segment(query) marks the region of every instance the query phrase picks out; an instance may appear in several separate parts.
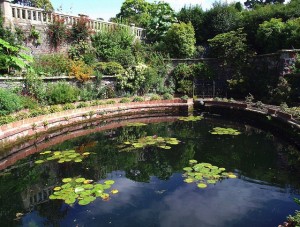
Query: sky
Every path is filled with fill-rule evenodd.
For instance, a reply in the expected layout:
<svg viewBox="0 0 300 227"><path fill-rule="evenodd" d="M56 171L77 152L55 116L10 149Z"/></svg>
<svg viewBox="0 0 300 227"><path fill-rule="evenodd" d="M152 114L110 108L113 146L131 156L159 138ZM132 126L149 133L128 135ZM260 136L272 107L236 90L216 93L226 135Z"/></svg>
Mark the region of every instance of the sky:
<svg viewBox="0 0 300 227"><path fill-rule="evenodd" d="M77 0L51 0L52 4L55 10L62 8L62 12L74 15L81 14L89 15L90 17L95 19L98 18L102 18L107 21L110 18L115 16L120 10L122 3L126 0L87 0L83 1ZM184 5L197 5L195 4L201 5L203 9L209 9L212 4L216 0L165 0L163 1L168 2L175 11L179 11ZM153 2L156 0L148 0L148 2ZM230 0L227 2L234 1Z"/></svg>

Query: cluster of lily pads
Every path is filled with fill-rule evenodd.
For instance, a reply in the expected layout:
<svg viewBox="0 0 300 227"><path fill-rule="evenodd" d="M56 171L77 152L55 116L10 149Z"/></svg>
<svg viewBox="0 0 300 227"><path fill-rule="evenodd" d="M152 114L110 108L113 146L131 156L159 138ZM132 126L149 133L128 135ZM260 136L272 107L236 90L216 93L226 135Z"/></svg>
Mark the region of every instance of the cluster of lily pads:
<svg viewBox="0 0 300 227"><path fill-rule="evenodd" d="M203 119L205 117L201 116L190 116L186 117L179 117L178 119L181 121L189 122L190 121L199 121Z"/></svg>
<svg viewBox="0 0 300 227"><path fill-rule="evenodd" d="M197 160L190 160L189 162L190 166L183 169L185 172L183 176L187 179L183 180L187 183L197 183L198 188L206 188L208 184L214 184L223 179L228 178L237 178L235 177L237 176L230 172L225 172L226 168L220 168L209 163L198 163Z"/></svg>
<svg viewBox="0 0 300 227"><path fill-rule="evenodd" d="M98 183L94 184L92 180L88 180L84 178L65 178L61 180L64 184L53 189L54 191L52 195L50 195L49 199L54 200L64 200L64 202L70 205L74 204L77 200L79 205L87 205L92 202L98 197L106 201L110 199L110 194L106 192L114 184L114 180L107 180L102 184ZM109 192L112 194L117 194L118 190L114 189Z"/></svg>
<svg viewBox="0 0 300 227"><path fill-rule="evenodd" d="M237 130L232 128L226 128L216 127L211 131L210 132L211 134L216 135L239 135L242 133Z"/></svg>
<svg viewBox="0 0 300 227"><path fill-rule="evenodd" d="M121 145L121 151L129 151L135 149L144 148L148 147L153 146L168 150L168 149L172 149L170 145L177 145L181 142L176 138L172 138L166 137L165 138L156 136L145 136L147 137L143 137L136 140L130 141L126 141L122 147Z"/></svg>
<svg viewBox="0 0 300 227"><path fill-rule="evenodd" d="M81 153L83 154L78 153L77 154L75 150L68 150L64 151L49 151L41 152L40 155L42 155L42 159L35 161L36 164L41 164L46 162L49 161L57 160L59 162L57 163L72 162L82 162L83 158L84 158L90 155L90 153L89 152Z"/></svg>
<svg viewBox="0 0 300 227"><path fill-rule="evenodd" d="M142 123L137 122L135 123L129 123L125 126L130 127L138 127L145 126L148 124Z"/></svg>

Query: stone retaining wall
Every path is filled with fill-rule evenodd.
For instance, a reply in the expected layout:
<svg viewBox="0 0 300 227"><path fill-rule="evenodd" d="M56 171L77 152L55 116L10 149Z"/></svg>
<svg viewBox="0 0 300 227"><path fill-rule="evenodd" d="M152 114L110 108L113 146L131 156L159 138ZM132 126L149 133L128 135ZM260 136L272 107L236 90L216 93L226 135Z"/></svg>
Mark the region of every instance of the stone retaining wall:
<svg viewBox="0 0 300 227"><path fill-rule="evenodd" d="M47 131L61 128L83 122L107 119L111 117L119 116L131 114L153 112L169 112L177 108L184 108L187 110L189 106L193 106L193 100L189 100L187 101L179 99L175 99L169 100L148 101L132 103L122 103L107 105L102 105L71 110L40 116L33 118L26 119L8 124L0 126L0 150L4 151L6 147L21 140L35 136L39 134L46 133Z"/></svg>

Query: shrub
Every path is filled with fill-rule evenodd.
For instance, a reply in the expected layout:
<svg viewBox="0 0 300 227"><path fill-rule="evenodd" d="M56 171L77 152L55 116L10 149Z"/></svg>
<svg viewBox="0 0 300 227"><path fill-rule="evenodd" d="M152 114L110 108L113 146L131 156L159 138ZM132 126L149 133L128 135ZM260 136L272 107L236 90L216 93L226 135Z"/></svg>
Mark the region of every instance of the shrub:
<svg viewBox="0 0 300 227"><path fill-rule="evenodd" d="M91 102L91 106L94 106L103 105L103 102L102 102L98 100L95 100Z"/></svg>
<svg viewBox="0 0 300 227"><path fill-rule="evenodd" d="M27 109L36 109L40 107L40 106L36 99L34 99L31 97L25 96L21 96L22 101L23 103L23 107Z"/></svg>
<svg viewBox="0 0 300 227"><path fill-rule="evenodd" d="M75 43L69 48L68 53L69 57L73 60L77 60L75 61L81 60L86 63L86 64L91 65L95 62L96 58L95 51L94 49L89 42L85 41L79 41L79 43Z"/></svg>
<svg viewBox="0 0 300 227"><path fill-rule="evenodd" d="M80 60L78 61L72 61L70 62L69 71L69 76L73 76L74 77L78 80L83 82L89 80L93 73L93 68L90 66L84 63L84 62Z"/></svg>
<svg viewBox="0 0 300 227"><path fill-rule="evenodd" d="M54 106L50 106L49 109L49 113L54 113L59 112L63 110L61 106L59 105L52 105Z"/></svg>
<svg viewBox="0 0 300 227"><path fill-rule="evenodd" d="M63 74L68 74L69 68L69 60L67 56L63 54L61 54L55 53L57 54L52 54L42 55L35 57L33 63L32 62L32 67L37 74L48 76L60 76Z"/></svg>
<svg viewBox="0 0 300 227"><path fill-rule="evenodd" d="M107 104L113 104L117 103L113 100L110 100L105 103Z"/></svg>
<svg viewBox="0 0 300 227"><path fill-rule="evenodd" d="M188 100L189 97L186 95L185 95L180 98L183 100Z"/></svg>
<svg viewBox="0 0 300 227"><path fill-rule="evenodd" d="M46 87L44 82L41 77L34 73L30 73L25 76L25 89L26 94L36 99L40 102L44 102L46 97Z"/></svg>
<svg viewBox="0 0 300 227"><path fill-rule="evenodd" d="M209 66L205 63L197 63L199 64L194 64L190 66L193 72L193 76L198 79L205 80L211 80L215 78L215 74Z"/></svg>
<svg viewBox="0 0 300 227"><path fill-rule="evenodd" d="M56 52L58 48L58 47L63 44L66 40L67 36L67 27L66 27L64 18L59 18L59 16L54 16L53 22L52 23L48 25L47 36L48 34L48 40L51 48L53 48Z"/></svg>
<svg viewBox="0 0 300 227"><path fill-rule="evenodd" d="M173 24L166 34L164 38L164 40L167 50L171 57L176 57L181 58L192 57L195 53L196 50L195 45L196 41L195 36L195 32L193 27L191 23L189 22L188 24L184 23L177 24Z"/></svg>
<svg viewBox="0 0 300 227"><path fill-rule="evenodd" d="M29 114L30 117L36 117L40 115L44 115L45 113L45 111L43 109L39 108L35 109L32 109Z"/></svg>
<svg viewBox="0 0 300 227"><path fill-rule="evenodd" d="M161 100L161 97L159 95L155 94L153 94L150 98L151 101L157 100Z"/></svg>
<svg viewBox="0 0 300 227"><path fill-rule="evenodd" d="M18 121L21 120L25 119L29 117L29 113L25 112L19 112L21 113L17 113L15 117L17 121L18 119Z"/></svg>
<svg viewBox="0 0 300 227"><path fill-rule="evenodd" d="M70 33L69 38L71 42L77 42L89 40L88 39L91 32L88 26L88 23L91 21L85 16L80 16L76 23L73 23Z"/></svg>
<svg viewBox="0 0 300 227"><path fill-rule="evenodd" d="M144 98L139 96L137 96L133 98L133 102L140 102L144 101Z"/></svg>
<svg viewBox="0 0 300 227"><path fill-rule="evenodd" d="M95 69L101 73L105 75L113 75L120 74L124 73L124 69L122 65L116 62L100 62L95 65Z"/></svg>
<svg viewBox="0 0 300 227"><path fill-rule="evenodd" d="M80 102L82 103L78 104L77 108L82 108L89 107L89 104L85 102Z"/></svg>
<svg viewBox="0 0 300 227"><path fill-rule="evenodd" d="M62 104L76 101L79 93L79 89L76 87L69 84L65 82L60 82L58 83L49 85L47 91L47 99L49 104Z"/></svg>
<svg viewBox="0 0 300 227"><path fill-rule="evenodd" d="M76 109L76 106L75 105L71 103L68 103L63 105L63 110L67 110Z"/></svg>
<svg viewBox="0 0 300 227"><path fill-rule="evenodd" d="M0 125L2 125L10 123L15 121L16 120L14 116L9 115L7 116L0 116Z"/></svg>
<svg viewBox="0 0 300 227"><path fill-rule="evenodd" d="M164 101L165 100L169 100L174 98L173 97L171 94L167 93L166 92L163 96Z"/></svg>
<svg viewBox="0 0 300 227"><path fill-rule="evenodd" d="M23 108L24 106L21 98L16 94L11 92L11 91L4 89L1 88L0 91L0 115L6 115L17 111Z"/></svg>
<svg viewBox="0 0 300 227"><path fill-rule="evenodd" d="M122 98L120 101L120 103L128 103L132 101L128 98Z"/></svg>

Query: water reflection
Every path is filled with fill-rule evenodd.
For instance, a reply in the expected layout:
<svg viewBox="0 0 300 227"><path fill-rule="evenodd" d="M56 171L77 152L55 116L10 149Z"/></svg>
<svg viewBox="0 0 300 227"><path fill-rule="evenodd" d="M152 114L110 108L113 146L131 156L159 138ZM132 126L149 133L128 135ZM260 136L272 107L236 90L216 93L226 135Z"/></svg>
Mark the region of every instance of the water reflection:
<svg viewBox="0 0 300 227"><path fill-rule="evenodd" d="M94 132L85 136L71 139L46 149L55 150L63 150L74 149L79 152L94 152L81 163L68 163L60 164L52 162L41 165L33 165L39 154L34 154L18 162L7 170L0 172L0 226L28 225L48 226L183 226L274 226L282 223L287 215L294 212L297 207L292 200L299 188L299 175L295 168L298 164L292 156L298 154L297 149L275 138L269 133L248 126L211 119L207 119L197 122L188 122L158 123L136 128L123 127L102 132ZM97 181L107 178L116 180L114 187L121 192L113 197L108 203L98 199L89 205L84 207L77 204L72 207L66 205L61 201L48 201L47 197L54 186L59 184L62 178L80 176ZM189 185L184 183L181 174L190 159L196 159L200 162L208 162L237 173L239 179L225 180L204 190L198 189L195 184ZM119 152L118 145L129 139L136 139L148 135L154 135L177 138L183 142L169 150L162 150L156 147L151 147L130 152ZM236 137L211 135L208 130L218 126L237 128L243 134ZM18 222L14 220L18 211L25 214Z"/></svg>

